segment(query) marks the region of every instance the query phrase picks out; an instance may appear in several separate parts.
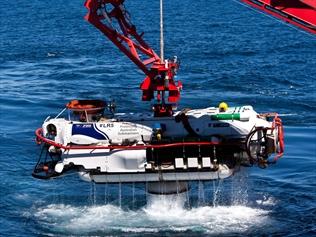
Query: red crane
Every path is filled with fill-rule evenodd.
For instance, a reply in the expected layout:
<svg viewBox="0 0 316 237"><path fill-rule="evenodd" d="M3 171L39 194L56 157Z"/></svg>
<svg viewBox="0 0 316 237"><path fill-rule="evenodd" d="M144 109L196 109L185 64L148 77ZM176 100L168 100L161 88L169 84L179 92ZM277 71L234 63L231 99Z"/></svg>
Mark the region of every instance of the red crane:
<svg viewBox="0 0 316 237"><path fill-rule="evenodd" d="M142 35L138 33L135 26L131 23L129 14L123 4L125 0L86 0L85 5L89 11L85 18L85 19L97 28L106 36L145 73L146 77L140 86L143 92L142 99L144 101L149 101L155 98L157 99L158 103L154 105L154 110L155 116L168 116L172 115L172 111L173 105L177 103L180 98L180 90L182 89L182 85L180 81L176 82L173 80L179 66L176 57L172 60L164 60L157 55L151 47L143 40ZM165 103L166 96L169 103ZM142 56L146 56L143 60Z"/></svg>
<svg viewBox="0 0 316 237"><path fill-rule="evenodd" d="M97 28L108 38L132 61L145 73L146 77L140 86L142 93L142 101L150 101L155 98L159 102L154 105L154 115L158 117L172 115L173 111L173 106L180 100L180 91L182 88L182 82L173 80L179 67L177 58L170 60L164 60L163 55L159 56L153 50L142 38L143 34L138 32L135 26L131 23L130 15L124 6L124 0L86 0L85 6L88 10L85 19ZM312 33L316 33L316 0L239 0L249 5Z"/></svg>
<svg viewBox="0 0 316 237"><path fill-rule="evenodd" d="M316 0L240 0L243 2L248 4L253 7L289 23L301 28L311 33L316 34Z"/></svg>

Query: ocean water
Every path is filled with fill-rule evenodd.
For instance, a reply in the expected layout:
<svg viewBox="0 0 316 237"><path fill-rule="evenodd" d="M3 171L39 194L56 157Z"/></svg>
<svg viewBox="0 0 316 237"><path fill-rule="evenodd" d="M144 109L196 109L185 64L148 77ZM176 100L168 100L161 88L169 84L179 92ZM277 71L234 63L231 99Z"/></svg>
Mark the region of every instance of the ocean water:
<svg viewBox="0 0 316 237"><path fill-rule="evenodd" d="M188 107L195 108L218 105L222 100L231 105L251 104L259 112L277 112L281 114L285 127L286 154L276 165L264 170L257 168L243 168L232 177L223 181L192 183L190 191L186 194L165 197L146 195L144 185L97 185L84 182L74 175L48 181L33 179L31 173L39 153L39 148L34 141L34 131L48 115L57 114L69 100L76 98L114 98L118 105L118 112L148 110L150 105L140 101L139 83L145 78L140 71L95 29L83 20L86 10L80 0L28 1L18 0L14 1L4 0L1 4L0 23L0 224L0 236L219 236L316 236L316 38L301 31L251 10L233 1L205 1L201 0L165 1L165 19L166 55L170 57L176 55L182 60L178 77L184 84L180 108ZM126 4L136 25L145 32L145 38L159 53L159 1L137 1L127 0Z"/></svg>

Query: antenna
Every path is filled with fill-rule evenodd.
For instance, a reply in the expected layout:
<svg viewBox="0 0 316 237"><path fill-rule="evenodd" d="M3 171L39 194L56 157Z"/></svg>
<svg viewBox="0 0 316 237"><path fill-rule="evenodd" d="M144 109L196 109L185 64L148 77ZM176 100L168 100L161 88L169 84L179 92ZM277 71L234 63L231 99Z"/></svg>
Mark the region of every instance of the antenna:
<svg viewBox="0 0 316 237"><path fill-rule="evenodd" d="M161 63L165 62L164 61L164 37L163 20L163 0L160 0L160 49Z"/></svg>

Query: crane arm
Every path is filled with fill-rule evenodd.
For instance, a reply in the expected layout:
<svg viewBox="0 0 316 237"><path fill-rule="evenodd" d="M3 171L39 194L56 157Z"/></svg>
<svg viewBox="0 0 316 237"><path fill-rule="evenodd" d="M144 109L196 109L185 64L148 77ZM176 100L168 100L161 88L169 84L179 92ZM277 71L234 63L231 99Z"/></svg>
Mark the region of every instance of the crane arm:
<svg viewBox="0 0 316 237"><path fill-rule="evenodd" d="M85 18L86 20L93 25L98 29L107 37L143 71L146 75L150 75L149 65L160 60L159 56L155 53L153 49L148 46L146 42L142 38L142 34L138 33L135 26L131 23L129 19L129 15L125 8L123 4L124 0L107 0L103 1L93 0L87 0L85 3L85 7L89 10ZM141 60L140 54L148 56L145 60ZM120 29L115 28L113 24L118 24Z"/></svg>
<svg viewBox="0 0 316 237"><path fill-rule="evenodd" d="M110 40L132 61L143 71L146 77L140 86L142 93L142 101L150 101L155 98L158 102L154 107L155 116L170 116L174 106L180 98L180 92L182 88L182 82L173 80L180 65L175 57L173 60L164 60L163 53L160 58L155 52L142 38L143 34L138 33L136 28L131 22L130 16L124 5L124 0L86 0L85 6L88 10L85 19L99 30ZM301 28L312 33L316 33L316 0L240 0L240 1ZM168 99L169 104L165 103L165 98Z"/></svg>
<svg viewBox="0 0 316 237"><path fill-rule="evenodd" d="M304 30L314 34L316 34L316 0L240 0L249 5L266 13L303 29Z"/></svg>
<svg viewBox="0 0 316 237"><path fill-rule="evenodd" d="M149 45L142 38L143 34L139 34L136 29L136 28L131 22L130 16L124 6L124 0L86 0L85 6L88 10L88 14L84 18L98 29L110 40L132 61L145 73L146 77L140 86L143 93L142 100L149 101L156 98L159 104L154 105L154 109L156 116L169 116L172 112L172 107L180 98L180 91L182 87L181 81L175 82L174 77L177 71L179 64L176 59L170 60L165 60L159 57ZM168 100L171 104L165 104L165 96ZM142 59L143 55L147 58Z"/></svg>

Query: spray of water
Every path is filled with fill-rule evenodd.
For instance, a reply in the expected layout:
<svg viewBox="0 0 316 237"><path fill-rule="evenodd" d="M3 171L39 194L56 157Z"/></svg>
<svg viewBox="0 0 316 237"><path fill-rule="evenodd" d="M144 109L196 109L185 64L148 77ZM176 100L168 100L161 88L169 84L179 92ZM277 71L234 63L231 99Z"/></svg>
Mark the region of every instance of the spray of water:
<svg viewBox="0 0 316 237"><path fill-rule="evenodd" d="M241 205L246 206L248 203L248 189L249 185L248 172L240 167L240 170L232 177L231 182L231 201L232 205Z"/></svg>
<svg viewBox="0 0 316 237"><path fill-rule="evenodd" d="M147 183L137 191L137 184L112 186L106 184L102 187L91 184L87 205L76 205L55 204L45 205L41 202L38 207L28 211L27 216L33 216L43 229L46 235L47 229L54 235L68 234L73 235L110 235L114 232L120 235L127 233L160 233L165 231L181 233L187 231L191 231L201 234L216 234L243 233L269 222L269 212L266 207L273 205L274 201L270 198L256 202L260 208L249 207L248 202L248 192L249 180L246 173L241 170L236 175L226 182L220 180L208 182L199 181L191 184L191 188L188 192L171 195L153 195L139 190L147 190ZM62 200L52 200L51 203L57 203Z"/></svg>
<svg viewBox="0 0 316 237"><path fill-rule="evenodd" d="M115 205L108 204L83 206L78 206L59 204L53 204L42 207L36 209L33 215L40 224L47 227L58 235L58 233L67 233L77 235L101 233L104 234L109 234L115 231L119 234L130 233L160 233L163 231L176 232L193 231L201 234L206 233L217 234L234 233L238 232L242 233L257 226L267 222L269 211L235 204L228 206L215 205L206 205L188 208L187 203L188 201L186 193L171 195L147 195L147 203L144 207L133 210ZM200 184L198 187L199 192L204 194L204 187ZM220 185L215 187L215 192L219 192ZM199 199L202 199L201 194L199 194Z"/></svg>

